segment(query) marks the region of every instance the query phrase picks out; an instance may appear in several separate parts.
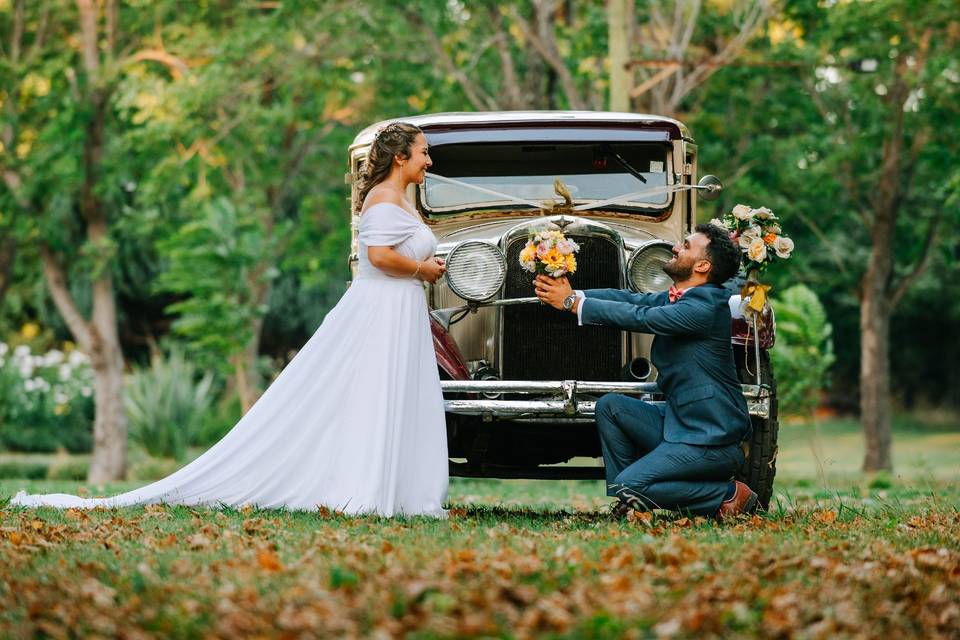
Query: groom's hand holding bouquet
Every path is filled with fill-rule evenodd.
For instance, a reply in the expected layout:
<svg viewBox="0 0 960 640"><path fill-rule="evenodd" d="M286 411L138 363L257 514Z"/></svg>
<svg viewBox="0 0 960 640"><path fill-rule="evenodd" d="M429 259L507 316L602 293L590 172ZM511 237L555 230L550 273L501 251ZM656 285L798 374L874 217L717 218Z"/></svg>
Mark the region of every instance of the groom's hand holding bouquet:
<svg viewBox="0 0 960 640"><path fill-rule="evenodd" d="M577 268L576 253L580 247L576 242L565 237L561 230L531 230L527 244L519 256L519 263L529 272L538 274L534 282L537 297L544 303L561 310L576 310L576 300L571 286L566 276L575 272Z"/></svg>

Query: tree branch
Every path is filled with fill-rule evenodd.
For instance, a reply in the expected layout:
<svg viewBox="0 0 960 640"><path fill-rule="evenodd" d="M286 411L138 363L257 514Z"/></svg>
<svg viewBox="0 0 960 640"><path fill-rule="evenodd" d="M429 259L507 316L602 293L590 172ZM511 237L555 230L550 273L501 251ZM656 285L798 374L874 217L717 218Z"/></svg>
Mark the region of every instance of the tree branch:
<svg viewBox="0 0 960 640"><path fill-rule="evenodd" d="M105 12L106 16L107 46L108 55L112 58L115 56L116 52L118 25L118 9L116 0L106 0Z"/></svg>
<svg viewBox="0 0 960 640"><path fill-rule="evenodd" d="M929 224L922 251L921 256L914 265L910 272L900 279L894 287L891 297L891 308L895 307L906 292L913 283L928 267L937 230L942 219L944 208L941 207L936 209L935 213Z"/></svg>
<svg viewBox="0 0 960 640"><path fill-rule="evenodd" d="M43 3L43 8L38 23L35 37L28 56L31 59L36 58L44 49L48 23L49 19L50 7L48 3Z"/></svg>
<svg viewBox="0 0 960 640"><path fill-rule="evenodd" d="M743 49L752 36L754 31L761 21L770 15L773 4L768 0L756 0L743 22L738 33L732 39L728 40L722 49L705 64L698 65L689 75L674 95L676 105L690 92L705 81L725 63L738 55Z"/></svg>
<svg viewBox="0 0 960 640"><path fill-rule="evenodd" d="M179 80L184 76L189 74L189 67L183 60L162 49L150 49L137 52L130 57L130 61L134 62L147 61L153 61L158 62L166 66L174 80Z"/></svg>
<svg viewBox="0 0 960 640"><path fill-rule="evenodd" d="M10 61L15 67L19 62L24 24L24 0L17 0L14 11L14 20L12 28L10 47Z"/></svg>
<svg viewBox="0 0 960 640"><path fill-rule="evenodd" d="M54 303L81 349L87 353L93 353L93 335L89 324L77 307L69 290L65 273L52 251L47 245L43 244L40 249L40 255L44 274L48 289Z"/></svg>
<svg viewBox="0 0 960 640"><path fill-rule="evenodd" d="M515 65L509 50L509 42L506 32L503 27L504 18L496 6L490 6L490 12L495 31L495 35L493 41L500 59L503 79L502 91L506 98L505 109L517 109L525 107L523 96Z"/></svg>
<svg viewBox="0 0 960 640"><path fill-rule="evenodd" d="M434 53L436 57L444 68L460 85L473 107L478 110L495 110L499 108L495 100L487 94L460 69L456 65L449 55L444 49L441 40L434 30L425 23L419 13L412 8L407 7L402 9L404 15L414 29L426 31Z"/></svg>
<svg viewBox="0 0 960 640"><path fill-rule="evenodd" d="M539 0L534 3L535 17L537 21L539 34L534 31L529 24L519 13L515 7L510 7L511 14L525 36L549 67L555 71L566 96L571 109L580 110L586 108L577 88L572 75L561 56L556 45L553 29L549 22L549 13L544 9L543 2Z"/></svg>
<svg viewBox="0 0 960 640"><path fill-rule="evenodd" d="M80 40L82 56L85 70L92 80L99 68L99 59L97 43L98 38L97 19L98 10L95 0L76 0L80 18L81 36Z"/></svg>

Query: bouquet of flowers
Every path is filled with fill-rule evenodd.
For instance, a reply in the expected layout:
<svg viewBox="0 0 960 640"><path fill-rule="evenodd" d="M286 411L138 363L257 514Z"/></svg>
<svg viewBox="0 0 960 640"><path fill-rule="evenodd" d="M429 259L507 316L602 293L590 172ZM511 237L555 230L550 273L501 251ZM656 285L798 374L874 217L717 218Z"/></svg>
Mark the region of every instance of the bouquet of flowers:
<svg viewBox="0 0 960 640"><path fill-rule="evenodd" d="M794 250L794 242L783 233L777 217L770 209L763 207L755 209L743 204L737 204L732 211L721 218L714 218L710 223L727 230L733 240L741 249L741 263L747 273L747 282L741 292L746 306L745 311L762 312L770 286L758 283L758 274L764 271L768 265L779 260L787 260Z"/></svg>
<svg viewBox="0 0 960 640"><path fill-rule="evenodd" d="M529 272L556 277L574 273L577 269L576 254L580 247L575 241L566 238L562 232L557 230L538 229L531 229L527 244L521 252L519 257L519 261L522 267Z"/></svg>
<svg viewBox="0 0 960 640"><path fill-rule="evenodd" d="M778 260L789 259L794 248L794 242L783 233L777 217L772 211L764 207L755 209L743 204L737 204L732 211L721 218L711 220L712 224L728 230L733 240L741 248L741 262L749 277L764 271L768 265Z"/></svg>

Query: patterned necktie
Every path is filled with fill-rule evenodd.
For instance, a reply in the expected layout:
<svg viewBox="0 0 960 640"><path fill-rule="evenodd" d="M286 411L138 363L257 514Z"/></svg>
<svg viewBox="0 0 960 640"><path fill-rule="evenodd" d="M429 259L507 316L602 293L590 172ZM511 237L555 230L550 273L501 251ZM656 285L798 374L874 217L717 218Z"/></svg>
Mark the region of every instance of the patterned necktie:
<svg viewBox="0 0 960 640"><path fill-rule="evenodd" d="M683 295L686 290L684 289L680 289L675 286L671 286L668 293L670 303L674 303Z"/></svg>

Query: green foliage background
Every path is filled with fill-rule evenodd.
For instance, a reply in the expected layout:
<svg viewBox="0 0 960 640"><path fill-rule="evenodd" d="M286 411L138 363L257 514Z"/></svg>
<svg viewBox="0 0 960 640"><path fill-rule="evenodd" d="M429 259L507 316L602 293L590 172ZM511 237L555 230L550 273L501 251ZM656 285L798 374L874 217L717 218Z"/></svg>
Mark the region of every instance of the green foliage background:
<svg viewBox="0 0 960 640"><path fill-rule="evenodd" d="M566 2L548 22L576 94L565 92L562 75L539 54L522 25L536 16L534 2L281 2L120 2L118 20L122 52L110 67L105 151L96 188L110 210L110 238L100 246L87 246L76 204L83 133L89 124L71 68L78 58L76 7L65 0L37 3L2 0L0 4L0 34L14 34L21 6L23 38L18 56L7 46L0 56L0 172L18 179L0 182L0 234L18 248L0 304L0 339L15 340L28 321L47 327L46 346L70 337L47 297L37 253L41 237L61 252L72 275L71 290L82 308L90 302L84 275L107 269L114 275L126 360L146 365L152 344L176 338L200 366L216 371L223 385L236 355L253 345L262 384L313 331L345 289L350 218L344 181L347 146L361 127L384 118L438 111L579 106L605 109L608 78L606 15L601 2ZM908 147L913 154L895 252L900 276L921 256L926 225L941 216L930 266L916 281L894 315L891 354L895 381L895 395L904 404L960 405L960 343L949 336L960 323L958 207L960 142L946 131L958 115L960 25L952 2L903 0L845 3L785 0L749 39L739 64L724 65L679 104L677 117L689 124L700 148L699 171L718 174L727 185L722 199L700 207L705 221L741 202L774 209L798 245L793 260L767 275L786 308L813 309L813 292L822 301L825 318L797 317L810 323L797 336L804 345L824 344L823 326L832 325L835 356L829 393L839 403L856 395L858 356L858 285L870 240L859 212L870 208L886 130L885 101L898 60L920 55L917 34L934 33L914 107L907 115ZM705 2L688 55L707 60L736 27L739 3ZM649 20L649 6L636 3L637 21ZM809 407L808 391L797 391L798 406ZM877 69L864 73L860 60L877 60ZM831 358L823 351L815 366L825 371ZM504 74L504 59L512 60L514 79ZM805 284L802 296L788 287Z"/></svg>

